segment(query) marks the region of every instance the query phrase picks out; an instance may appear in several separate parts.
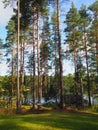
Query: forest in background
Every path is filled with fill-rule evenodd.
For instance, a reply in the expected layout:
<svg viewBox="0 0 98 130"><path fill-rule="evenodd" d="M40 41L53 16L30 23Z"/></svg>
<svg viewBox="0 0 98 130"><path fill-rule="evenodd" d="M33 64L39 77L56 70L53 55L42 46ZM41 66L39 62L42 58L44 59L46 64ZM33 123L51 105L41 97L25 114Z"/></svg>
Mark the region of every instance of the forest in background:
<svg viewBox="0 0 98 130"><path fill-rule="evenodd" d="M60 22L60 8L62 8L62 3L66 4L67 0L66 1L60 0L24 0L18 1L16 2L17 8L13 9L15 14L11 18L8 23L6 27L7 31L6 43L2 45L2 40L0 40L1 48L6 50L7 63L9 64L9 76L0 77L0 94L1 106L8 103L12 106L16 101L16 107L17 111L20 111L23 100L28 98L32 99L32 107L35 109L37 103L40 110L42 103L42 99L44 98L46 102L54 98L56 102L61 109L65 107L67 104L71 105L73 104L77 107L84 107L84 102L86 102L83 97L86 95L88 96L87 104L90 108L91 104L91 97L97 98L98 88L98 0L91 5L87 8L85 4L78 9L75 6L73 1L70 8L66 14L63 22L64 28ZM63 68L66 63L69 59L74 65L74 73L66 76L63 75ZM12 4L13 0L4 1L5 6ZM63 42L61 34L62 36L61 27L63 31L63 37L64 41ZM50 10L50 9L53 9L52 14ZM4 99L8 97L8 101Z"/></svg>

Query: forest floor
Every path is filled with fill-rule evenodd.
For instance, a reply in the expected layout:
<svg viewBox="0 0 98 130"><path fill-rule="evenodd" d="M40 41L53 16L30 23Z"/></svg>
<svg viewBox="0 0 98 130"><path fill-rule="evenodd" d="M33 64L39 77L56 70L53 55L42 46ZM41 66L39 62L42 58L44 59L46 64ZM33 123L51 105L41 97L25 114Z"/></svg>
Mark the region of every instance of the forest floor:
<svg viewBox="0 0 98 130"><path fill-rule="evenodd" d="M29 111L29 107L27 107L25 108L27 109L23 108L22 114L16 114L14 109L12 112L12 110L4 109L0 109L0 130L98 130L98 114L83 112L85 111L80 111L74 110L69 107L62 110L58 109L53 110L49 109L43 109L39 111L38 110L34 111Z"/></svg>

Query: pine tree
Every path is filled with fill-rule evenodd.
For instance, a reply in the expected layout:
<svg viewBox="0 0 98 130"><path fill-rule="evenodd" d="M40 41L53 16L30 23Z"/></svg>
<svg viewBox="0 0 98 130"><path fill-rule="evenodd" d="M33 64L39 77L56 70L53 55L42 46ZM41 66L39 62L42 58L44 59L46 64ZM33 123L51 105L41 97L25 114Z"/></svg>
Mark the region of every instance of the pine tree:
<svg viewBox="0 0 98 130"><path fill-rule="evenodd" d="M56 97L56 101L58 97L59 98L58 96L60 96L59 93L59 89L60 91L59 86L60 86L59 81L60 80L59 76L60 72L59 65L59 57L58 59L59 55L58 49L59 51L58 44L58 33L57 18L57 11L54 10L54 11L51 18L52 24L52 40L53 38L52 43L52 51L51 49L52 53L53 56L51 57L54 57L53 61L52 61L54 65L55 69L54 76L54 84L55 88L54 88L56 93L57 94L53 96Z"/></svg>
<svg viewBox="0 0 98 130"><path fill-rule="evenodd" d="M41 50L41 61L42 75L42 81L43 91L43 95L45 98L47 102L48 96L48 67L49 53L50 38L50 32L49 21L48 12L45 12L43 16L43 25L42 29L43 27L42 31L42 35Z"/></svg>
<svg viewBox="0 0 98 130"><path fill-rule="evenodd" d="M95 45L95 50L96 52L95 52L95 59L96 59L96 69L97 71L96 71L98 75L98 0L96 0L97 1L92 4L91 6L90 5L88 9L91 10L93 14L93 17L92 17L92 25L91 25L91 31L90 32L91 33L91 37L93 40L92 42L93 42L93 44L97 44ZM93 41L95 41L93 42ZM95 43L94 42L95 42Z"/></svg>
<svg viewBox="0 0 98 130"><path fill-rule="evenodd" d="M8 23L7 27L6 25L7 32L6 45L5 43L4 48L7 48L7 53L10 54L11 54L11 61L10 59L11 65L11 80L12 84L11 82L12 87L11 96L11 102L13 102L12 99L14 95L14 90L15 82L14 84L15 80L15 68L16 70L15 63L15 50L16 38L17 34L15 33L16 31L15 27L15 23L13 19L13 15L12 17ZM12 104L13 106L13 103Z"/></svg>
<svg viewBox="0 0 98 130"><path fill-rule="evenodd" d="M88 49L87 40L88 42L87 37L88 37L87 32L87 28L90 22L89 19L89 13L88 15L87 10L85 6L83 4L79 11L80 17L80 27L83 34L83 41L85 54L86 64L87 78L88 93L89 105L90 107L91 105L91 100L90 87L90 81L89 68L89 62L88 59L89 61L88 57L89 59L88 54L87 47Z"/></svg>
<svg viewBox="0 0 98 130"><path fill-rule="evenodd" d="M78 97L79 92L78 88L79 88L78 84L77 65L78 58L79 52L78 54L79 50L79 47L78 49L79 45L80 37L81 37L79 29L78 30L79 15L78 11L75 7L73 1L71 7L66 16L66 20L65 22L67 26L65 29L65 31L67 34L67 40L66 40L69 46L69 51L68 51L71 55L71 59L73 59L74 63L75 77L75 84L76 92L75 90L76 94L77 99Z"/></svg>

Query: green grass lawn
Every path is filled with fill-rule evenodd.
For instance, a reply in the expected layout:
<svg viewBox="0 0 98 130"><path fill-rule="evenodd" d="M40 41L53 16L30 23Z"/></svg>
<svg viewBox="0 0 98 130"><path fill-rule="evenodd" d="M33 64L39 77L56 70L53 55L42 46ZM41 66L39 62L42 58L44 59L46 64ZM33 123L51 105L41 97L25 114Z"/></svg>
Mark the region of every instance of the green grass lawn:
<svg viewBox="0 0 98 130"><path fill-rule="evenodd" d="M46 112L38 114L34 114L20 115L1 115L0 118L0 130L98 130L98 115L92 114L88 114L74 113L64 112L57 111L59 112L48 111L50 112Z"/></svg>

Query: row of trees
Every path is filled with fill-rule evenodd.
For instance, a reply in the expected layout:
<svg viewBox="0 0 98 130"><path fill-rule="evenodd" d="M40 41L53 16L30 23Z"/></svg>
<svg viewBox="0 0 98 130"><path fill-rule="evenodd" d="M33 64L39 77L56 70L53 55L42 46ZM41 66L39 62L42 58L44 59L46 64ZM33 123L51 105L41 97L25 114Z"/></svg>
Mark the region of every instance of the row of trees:
<svg viewBox="0 0 98 130"><path fill-rule="evenodd" d="M61 28L64 30L65 38L65 46L61 38L60 23L60 4L61 0L22 0L18 2L18 8L14 9L15 15L12 16L7 26L6 25L7 33L6 43L4 46L7 50L9 65L11 68L10 72L12 77L11 85L12 84L11 94L12 98L14 96L13 91L16 86L17 86L17 110L18 112L21 108L21 102L22 98L23 88L28 86L25 79L25 75L30 75L30 83L33 102L33 108L35 108L36 100L38 97L38 103L41 104L42 102L42 97L48 99L49 95L48 94L51 88L55 88L55 96L58 96L60 99L60 108L64 108L64 95L66 95L65 91L67 87L64 82L63 70L63 66L62 62L64 59L64 64L66 64L66 58L71 60L74 64L74 84L72 81L72 86L69 87L73 90L69 90L76 96L77 105L79 100L78 98L80 94L81 98L81 104L83 104L83 96L84 92L88 92L89 102L89 106L91 106L91 90L93 87L96 92L98 85L97 81L98 75L98 12L98 0L94 3L87 9L83 4L79 10L74 6L74 3L72 3L70 8L65 17L65 20L63 24L67 27ZM14 0L5 1L5 5ZM68 46L66 50L63 50L62 47L67 46ZM53 11L52 15L50 12L50 7ZM50 71L52 74L52 80L50 75ZM15 82L17 76L17 85L16 85L16 80ZM50 3L52 5L49 7ZM19 43L17 47L17 42ZM39 104L39 108L41 107ZM18 36L18 40L17 39Z"/></svg>
<svg viewBox="0 0 98 130"><path fill-rule="evenodd" d="M23 82L24 76L24 51L23 53L24 48L23 45L25 41L22 44L23 38L22 39L21 41L20 37L20 25L21 27L21 33L26 40L27 40L27 35L29 34L24 35L24 33L27 33L27 30L30 30L32 25L33 30L33 34L32 31L29 38L30 41L31 37L33 37L33 53L35 53L36 50L35 45L37 46L37 59L38 65L37 64L38 70L38 98L39 104L41 104L42 96L42 92L41 69L40 51L40 29L39 24L40 16L44 17L46 20L46 15L48 15L48 8L46 6L48 5L48 1L24 1L20 0L22 1L18 1L18 14L16 8L15 10L16 14L10 19L13 20L8 22L13 22L14 20L14 28L13 26L12 31L13 31L16 32L17 28L17 20L16 16L18 15L18 37L17 54L17 108L20 108L21 104L21 99L22 87L24 80ZM61 98L60 102L61 106L62 109L64 107L63 94L64 94L62 82L62 63L61 59L62 55L61 54L61 50L59 52L59 57L60 75L60 80ZM57 21L58 27L58 37L60 37L59 20L59 1L56 1L57 5L57 17L58 23ZM20 55L21 61L20 66L19 68L19 46L20 40L21 42L21 53L20 51L21 57ZM36 70L35 69L35 63L33 63L33 74L35 75ZM60 39L58 44L61 49L61 42L61 41ZM11 1L3 1L6 3L13 2ZM35 105L35 97L33 97L33 101ZM19 73L18 71L20 67L20 77L19 78ZM8 26L6 27L9 28L8 32L11 29ZM8 41L9 43L9 33L8 35ZM21 80L20 83L20 88L19 85L19 80ZM34 89L33 93L34 92L35 93L36 90L33 88ZM33 96L37 96L34 94L33 94ZM10 40L14 40L12 39L14 38L10 39ZM33 82L35 82L34 79L33 80ZM14 45L11 46L15 46L15 43ZM29 7L29 9L26 8ZM33 25L30 24L33 23ZM21 18L20 16L21 13ZM34 78L35 76L32 77ZM52 2L51 0L50 2ZM20 21L21 19L21 23ZM22 48L23 46L23 50ZM31 55L30 57L32 57ZM36 56L32 56L34 57ZM15 38L15 35L14 36Z"/></svg>
<svg viewBox="0 0 98 130"><path fill-rule="evenodd" d="M97 89L98 84L96 79L98 75L98 70L97 72L98 64L98 36L97 38L98 32L98 16L97 12L98 8L98 1L97 1L93 4L92 4L87 10L85 5L82 5L80 9L78 11L74 6L74 4L72 4L71 8L67 14L66 16L66 20L65 22L67 26L65 29L66 34L67 32L67 37L66 41L68 42L69 48L66 53L68 53L67 56L70 53L69 57L73 58L75 71L75 79L76 95L78 95L79 91L80 91L83 96L83 84L82 86L83 80L82 82L83 76L83 72L85 68L86 75L87 87L89 102L89 106L91 106L91 80L92 75L94 75L94 79L92 79L92 81L95 81L95 86ZM92 10L92 16L91 14L90 10L91 12ZM80 85L80 89L79 87Z"/></svg>

